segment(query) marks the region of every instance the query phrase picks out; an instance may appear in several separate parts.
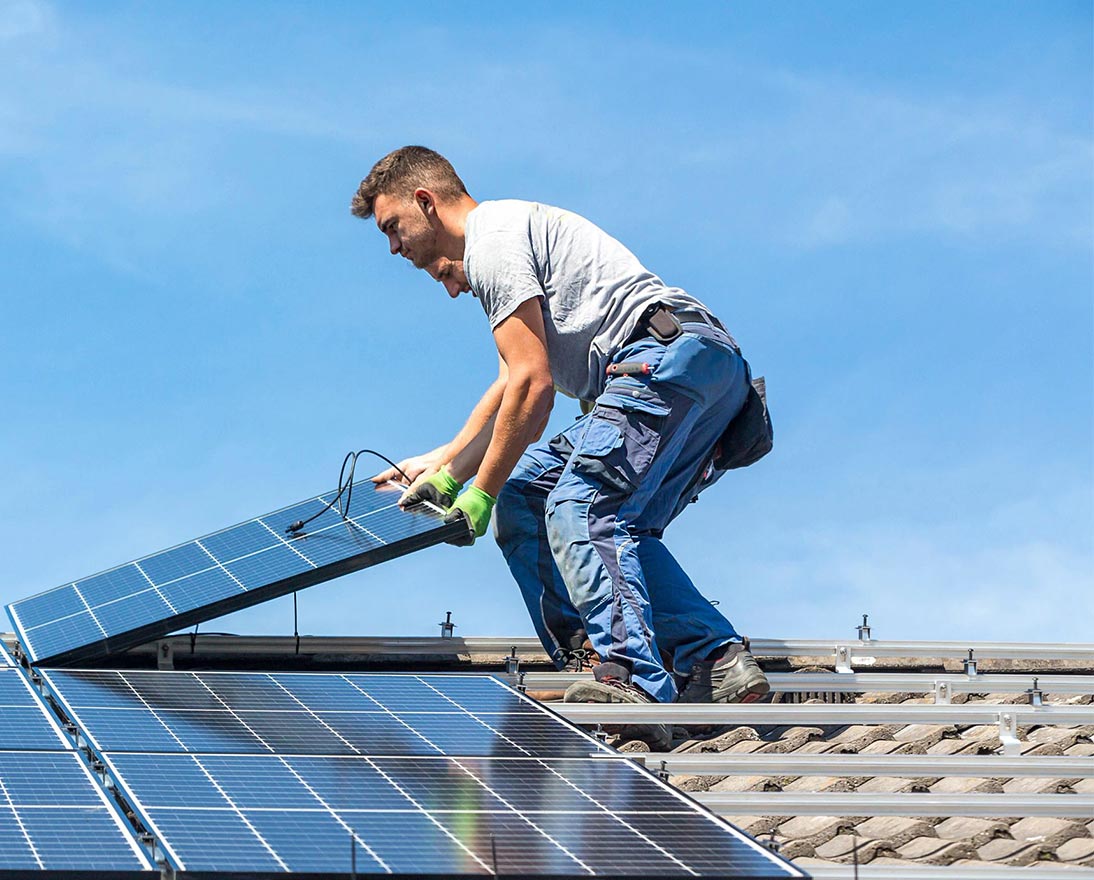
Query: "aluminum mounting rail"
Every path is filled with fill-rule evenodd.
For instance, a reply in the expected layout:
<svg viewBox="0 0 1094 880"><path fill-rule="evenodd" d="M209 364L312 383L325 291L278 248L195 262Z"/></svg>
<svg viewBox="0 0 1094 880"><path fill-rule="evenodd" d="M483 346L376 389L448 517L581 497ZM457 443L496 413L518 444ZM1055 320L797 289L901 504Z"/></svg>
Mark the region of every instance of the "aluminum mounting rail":
<svg viewBox="0 0 1094 880"><path fill-rule="evenodd" d="M796 725L908 724L919 723L950 725L997 724L1002 718L1017 725L1079 725L1094 724L1094 704L1082 706L974 703L951 705L927 704L792 704L761 703L741 704L640 704L618 703L609 704L552 702L543 704L572 722L589 725L660 723L687 725Z"/></svg>
<svg viewBox="0 0 1094 880"><path fill-rule="evenodd" d="M842 639L758 639L751 639L752 653L762 657L838 657L842 654L861 663L882 657L965 659L972 648L977 659L1051 660L1085 661L1094 666L1094 643L1019 643L956 641L897 641ZM407 655L464 653L509 654L515 647L519 658L543 662L547 656L538 638L523 636L406 637L327 637L305 636L301 638L301 653L402 654ZM216 648L237 652L272 650L283 651L285 645L296 641L291 637L269 637L203 633L196 636L195 645L201 649ZM172 642L178 650L189 650L190 635L181 634L161 640ZM154 648L149 646L133 650L147 653Z"/></svg>
<svg viewBox="0 0 1094 880"><path fill-rule="evenodd" d="M912 861L905 865L889 864L884 865L871 863L857 866L830 864L820 865L808 862L795 862L798 866L807 871L814 880L952 880L955 876L965 880L1093 880L1094 869L1070 865L1063 865L1040 862L1024 867L994 864L987 862L981 865L964 863L957 867L916 864Z"/></svg>
<svg viewBox="0 0 1094 880"><path fill-rule="evenodd" d="M179 654L191 653L256 654L308 654L386 656L422 656L485 655L508 656L515 648L518 657L529 662L546 663L548 658L538 638L473 636L429 637L300 636L298 653L294 636L245 636L223 633L199 633L194 637L186 633L169 636L143 646L131 649L130 653L145 654L156 652L157 646L167 643Z"/></svg>
<svg viewBox="0 0 1094 880"><path fill-rule="evenodd" d="M797 816L812 815L835 816L883 816L1040 817L1089 819L1094 813L1094 795L1076 794L1032 794L934 793L792 792L688 792L689 796L722 816Z"/></svg>
<svg viewBox="0 0 1094 880"><path fill-rule="evenodd" d="M862 693L871 692L940 694L976 693L1009 694L1024 693L1031 689L1036 677L1038 689L1047 694L1094 694L1094 675L980 674L976 675L915 673L779 673L768 672L767 677L773 692L819 692ZM592 678L588 673L542 672L526 672L520 682L530 690L549 690L564 689L574 682Z"/></svg>
<svg viewBox="0 0 1094 880"><path fill-rule="evenodd" d="M1016 643L988 642L851 640L809 640L751 639L751 650L754 655L764 657L819 657L830 658L838 672L850 673L855 665L873 665L881 658L930 659L964 659L969 657L971 650L976 660L995 659L1052 661L1057 660L1078 661L1094 665L1094 643Z"/></svg>
<svg viewBox="0 0 1094 880"><path fill-rule="evenodd" d="M805 754L671 752L667 753L624 753L626 758L641 761L650 770L661 770L673 775L842 776L877 776L922 778L945 777L1052 777L1068 779L1094 778L1094 757L1021 755L1017 756L983 755L873 755L833 753Z"/></svg>

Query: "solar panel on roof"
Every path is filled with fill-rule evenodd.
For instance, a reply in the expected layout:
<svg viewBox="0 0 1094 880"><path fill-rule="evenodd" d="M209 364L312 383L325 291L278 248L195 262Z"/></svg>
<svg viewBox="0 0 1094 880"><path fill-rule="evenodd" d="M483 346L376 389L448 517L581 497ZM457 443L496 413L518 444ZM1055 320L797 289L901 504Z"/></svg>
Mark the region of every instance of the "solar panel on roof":
<svg viewBox="0 0 1094 880"><path fill-rule="evenodd" d="M63 664L135 646L178 629L292 592L455 537L465 526L443 523L439 509L424 506L405 511L396 506L402 490L394 485L375 488L369 483L357 487L345 520L332 508L310 523L302 533L291 537L284 531L292 523L320 512L333 495L319 496L161 552L11 604L7 609L20 642L31 663Z"/></svg>
<svg viewBox="0 0 1094 880"><path fill-rule="evenodd" d="M0 669L0 876L8 872L77 871L141 872L153 867L69 741L22 673L14 667Z"/></svg>
<svg viewBox="0 0 1094 880"><path fill-rule="evenodd" d="M5 646L0 641L0 667L9 667L15 665L14 661L8 652Z"/></svg>
<svg viewBox="0 0 1094 880"><path fill-rule="evenodd" d="M45 670L44 681L87 739L176 870L349 872L352 839L357 871L364 873L652 876L801 877L806 875L649 774L496 679L465 675L421 675Z"/></svg>

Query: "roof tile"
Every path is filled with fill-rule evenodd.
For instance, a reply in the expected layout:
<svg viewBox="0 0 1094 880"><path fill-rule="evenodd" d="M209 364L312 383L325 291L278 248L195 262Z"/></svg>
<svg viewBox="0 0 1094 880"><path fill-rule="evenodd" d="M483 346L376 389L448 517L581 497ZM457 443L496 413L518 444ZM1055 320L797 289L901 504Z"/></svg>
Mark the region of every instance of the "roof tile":
<svg viewBox="0 0 1094 880"><path fill-rule="evenodd" d="M1007 793L1022 794L1048 793L1061 794L1068 794L1075 793L1076 789L1072 785L1079 781L1074 779L1048 778L1013 778L1003 784L1003 791Z"/></svg>
<svg viewBox="0 0 1094 880"><path fill-rule="evenodd" d="M888 855L894 854L894 850L886 840L866 839L853 834L840 834L822 845L816 848L816 855L828 859L844 863L852 862L855 858L860 863L867 863L873 860L881 850Z"/></svg>
<svg viewBox="0 0 1094 880"><path fill-rule="evenodd" d="M1090 833L1086 827L1078 822L1053 818L1033 817L1026 817L1014 823L1009 829L1013 839L1031 842L1041 842L1054 848L1073 838L1090 838Z"/></svg>
<svg viewBox="0 0 1094 880"><path fill-rule="evenodd" d="M897 851L902 858L909 859L922 863L937 865L948 865L959 859L968 859L976 857L976 852L971 845L964 841L954 840L947 840L932 836L920 836L899 847Z"/></svg>
<svg viewBox="0 0 1094 880"><path fill-rule="evenodd" d="M1094 867L1094 839L1088 838L1073 838L1060 845L1056 850L1056 856L1060 861L1075 864Z"/></svg>
<svg viewBox="0 0 1094 880"><path fill-rule="evenodd" d="M797 778L783 786L783 790L797 792L848 792L853 791L854 787L846 777L803 776Z"/></svg>
<svg viewBox="0 0 1094 880"><path fill-rule="evenodd" d="M979 847L991 840L1000 837L1008 839L1012 836L1007 823L997 820L969 817L949 817L934 826L935 833L940 837L947 839L964 839L974 847Z"/></svg>
<svg viewBox="0 0 1094 880"><path fill-rule="evenodd" d="M754 836L766 835L770 833L784 821L784 817L760 816L734 816L726 819L739 828Z"/></svg>
<svg viewBox="0 0 1094 880"><path fill-rule="evenodd" d="M1003 793L1003 787L998 779L990 778L966 777L945 777L930 786L930 792L935 793Z"/></svg>
<svg viewBox="0 0 1094 880"><path fill-rule="evenodd" d="M736 792L746 792L781 791L782 787L770 776L727 776L709 787L709 791Z"/></svg>
<svg viewBox="0 0 1094 880"><path fill-rule="evenodd" d="M917 790L922 790L923 786L920 780L910 778L874 776L857 787L857 791L869 793L894 793Z"/></svg>
<svg viewBox="0 0 1094 880"><path fill-rule="evenodd" d="M929 837L934 836L934 828L927 822L918 818L886 816L872 818L855 826L855 833L867 838L888 840L893 848L897 848L918 837Z"/></svg>
<svg viewBox="0 0 1094 880"><path fill-rule="evenodd" d="M777 833L781 837L791 840L805 840L815 847L820 846L839 834L851 830L854 821L847 817L811 816L798 816L785 821L778 825Z"/></svg>
<svg viewBox="0 0 1094 880"><path fill-rule="evenodd" d="M1051 857L1051 847L1041 843L1022 840L1009 840L1000 838L988 842L975 850L982 860L995 862L1009 865L1024 866L1032 864L1046 856Z"/></svg>
<svg viewBox="0 0 1094 880"><path fill-rule="evenodd" d="M921 745L925 749L947 737L957 736L957 729L955 725L911 724L901 728L894 733L893 738L902 742L914 742Z"/></svg>

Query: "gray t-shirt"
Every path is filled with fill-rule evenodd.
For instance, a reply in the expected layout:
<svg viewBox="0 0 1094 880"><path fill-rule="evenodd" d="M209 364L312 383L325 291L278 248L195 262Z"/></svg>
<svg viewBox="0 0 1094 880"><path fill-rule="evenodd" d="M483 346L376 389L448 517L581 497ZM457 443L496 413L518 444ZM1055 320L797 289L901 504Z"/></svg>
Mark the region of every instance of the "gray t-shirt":
<svg viewBox="0 0 1094 880"><path fill-rule="evenodd" d="M481 202L466 218L464 266L469 285L480 300L493 330L525 300L540 297L553 383L566 394L590 401L603 391L609 359L634 331L645 307L657 301L674 308L708 309L681 289L666 286L659 277L648 271L626 247L589 221L570 211L518 199Z"/></svg>

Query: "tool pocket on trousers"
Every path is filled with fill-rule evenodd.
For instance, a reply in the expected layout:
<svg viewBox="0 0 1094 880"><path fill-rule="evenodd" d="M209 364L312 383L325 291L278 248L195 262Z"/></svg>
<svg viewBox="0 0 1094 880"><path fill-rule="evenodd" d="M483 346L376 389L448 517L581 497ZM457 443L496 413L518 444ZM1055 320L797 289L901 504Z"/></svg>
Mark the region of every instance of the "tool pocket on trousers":
<svg viewBox="0 0 1094 880"><path fill-rule="evenodd" d="M640 485L656 453L665 416L638 410L629 411L599 403L591 415L588 429L579 443L571 460L574 472L591 478L610 494L629 495Z"/></svg>

